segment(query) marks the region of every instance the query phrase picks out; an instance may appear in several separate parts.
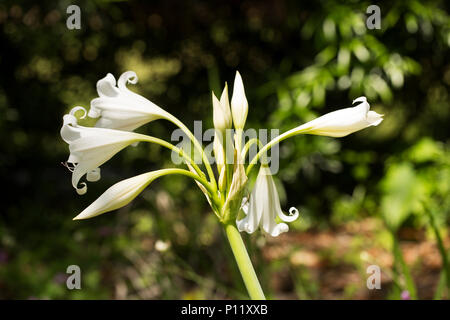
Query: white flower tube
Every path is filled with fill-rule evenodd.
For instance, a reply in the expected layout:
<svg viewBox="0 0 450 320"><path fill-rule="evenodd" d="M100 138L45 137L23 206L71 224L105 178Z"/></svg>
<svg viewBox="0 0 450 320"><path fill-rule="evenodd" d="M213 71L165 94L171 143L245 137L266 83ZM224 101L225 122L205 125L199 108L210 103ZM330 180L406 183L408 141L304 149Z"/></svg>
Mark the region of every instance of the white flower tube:
<svg viewBox="0 0 450 320"><path fill-rule="evenodd" d="M275 219L278 216L283 222L293 222L298 218L299 214L297 210L292 216L285 215L281 209L279 198L269 167L262 165L258 174L254 187L250 196L249 204L244 204L242 208L247 217L236 221L239 232L245 231L250 234L256 231L260 227L267 233L274 237L275 237L284 232L287 232L289 228L286 223L277 223Z"/></svg>
<svg viewBox="0 0 450 320"><path fill-rule="evenodd" d="M360 103L354 107L346 108L331 112L304 124L289 131L289 134L302 133L335 137L342 137L350 134L370 126L376 126L383 121L382 115L379 114L373 111L369 111L370 107L365 96L354 99L353 104Z"/></svg>
<svg viewBox="0 0 450 320"><path fill-rule="evenodd" d="M131 131L147 123L157 119L166 118L169 114L161 108L147 99L129 90L126 86L127 83L135 84L138 80L137 75L131 71L127 71L121 75L117 82L116 87L116 81L113 75L109 73L106 77L97 82L97 89L99 96L91 101L91 108L87 116L94 118L99 118L95 126L97 127Z"/></svg>
<svg viewBox="0 0 450 320"><path fill-rule="evenodd" d="M86 183L81 183L82 188L78 188L79 181L83 175L88 174L87 181L96 181L100 179L100 171L98 167L110 159L118 152L129 145L144 140L146 136L131 132L101 128L91 128L77 125L77 118L73 115L79 110L85 111L83 117L86 115L86 110L81 107L76 107L68 114L64 115L63 120L63 125L61 129L61 136L65 142L69 144L70 155L67 162L73 164L72 173L72 184L79 194L84 194L87 189Z"/></svg>
<svg viewBox="0 0 450 320"><path fill-rule="evenodd" d="M242 129L244 128L248 112L248 104L245 93L243 82L240 74L237 71L236 74L234 84L233 93L231 101L231 106L233 122L236 129Z"/></svg>
<svg viewBox="0 0 450 320"><path fill-rule="evenodd" d="M119 182L115 184L108 189L96 200L72 220L78 220L91 218L110 211L123 207L129 203L150 184L153 180L162 175L165 170L160 170L158 171L150 172L133 177Z"/></svg>

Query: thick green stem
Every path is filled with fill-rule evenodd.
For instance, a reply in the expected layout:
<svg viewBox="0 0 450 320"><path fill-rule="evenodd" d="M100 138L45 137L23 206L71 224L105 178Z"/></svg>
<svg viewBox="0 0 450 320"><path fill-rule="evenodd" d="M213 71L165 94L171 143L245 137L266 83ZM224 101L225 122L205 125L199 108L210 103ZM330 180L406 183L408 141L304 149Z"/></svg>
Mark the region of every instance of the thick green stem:
<svg viewBox="0 0 450 320"><path fill-rule="evenodd" d="M249 295L252 300L264 300L266 299L254 269L252 263L248 254L244 243L241 237L239 232L234 224L226 224L225 227L226 234L230 244L231 248Z"/></svg>

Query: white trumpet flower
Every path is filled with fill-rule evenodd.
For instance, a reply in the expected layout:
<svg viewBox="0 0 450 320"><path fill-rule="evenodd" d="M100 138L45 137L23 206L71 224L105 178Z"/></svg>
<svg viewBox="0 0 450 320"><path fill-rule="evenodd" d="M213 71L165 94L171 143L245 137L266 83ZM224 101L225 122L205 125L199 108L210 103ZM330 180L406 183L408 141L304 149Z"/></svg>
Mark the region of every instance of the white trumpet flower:
<svg viewBox="0 0 450 320"><path fill-rule="evenodd" d="M97 90L99 97L92 100L88 116L94 118L99 118L95 126L97 127L131 131L149 122L159 119L168 117L169 113L147 99L129 90L126 86L127 83L136 84L138 80L136 73L128 70L120 76L116 85L116 81L113 75L109 73L107 76L97 82Z"/></svg>
<svg viewBox="0 0 450 320"><path fill-rule="evenodd" d="M236 129L243 129L245 124L248 112L248 102L246 98L244 87L241 75L237 71L234 82L233 94L231 101L232 116L234 125Z"/></svg>
<svg viewBox="0 0 450 320"><path fill-rule="evenodd" d="M72 184L79 194L84 194L87 190L86 182L81 183L82 188L78 188L79 181L83 175L87 174L87 181L96 181L100 179L100 166L111 158L118 152L129 145L144 140L146 136L131 132L110 129L79 126L77 123L77 119L74 114L80 110L84 111L83 119L86 115L86 110L81 107L76 107L63 117L63 125L61 129L61 136L65 142L69 144L70 155L67 162L73 164L72 173Z"/></svg>
<svg viewBox="0 0 450 320"><path fill-rule="evenodd" d="M296 210L292 216L285 215L281 209L279 198L269 167L262 165L259 172L248 203L244 197L242 208L247 217L236 221L239 232L245 231L250 234L256 231L260 227L267 233L274 237L289 230L288 226L285 222L292 222L296 220L300 214ZM277 216L284 222L278 224L275 220Z"/></svg>
<svg viewBox="0 0 450 320"><path fill-rule="evenodd" d="M166 169L150 172L120 181L109 188L96 200L72 220L78 220L91 218L107 212L112 211L125 206L128 204L140 193L154 180L162 175L166 174Z"/></svg>
<svg viewBox="0 0 450 320"><path fill-rule="evenodd" d="M315 119L289 131L287 133L291 134L302 133L335 137L342 137L363 129L370 126L378 126L383 120L383 116L373 111L369 111L370 107L365 96L354 99L353 104L358 103L355 107L346 108L331 112Z"/></svg>

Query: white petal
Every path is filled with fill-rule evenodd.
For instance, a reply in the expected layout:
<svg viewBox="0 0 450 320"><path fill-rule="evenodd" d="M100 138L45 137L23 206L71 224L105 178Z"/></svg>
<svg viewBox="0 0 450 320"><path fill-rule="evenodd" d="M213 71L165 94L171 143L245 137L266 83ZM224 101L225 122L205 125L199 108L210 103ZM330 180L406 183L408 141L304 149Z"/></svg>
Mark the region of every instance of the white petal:
<svg viewBox="0 0 450 320"><path fill-rule="evenodd" d="M87 181L93 181L100 178L99 167L111 158L118 152L129 145L143 139L144 136L135 133L109 129L97 128L90 128L77 125L77 119L72 115L74 112L63 117L63 125L61 129L61 135L64 141L69 144L70 155L68 161L69 163L73 163L74 167L72 177L72 186L76 188L78 193L85 193L87 188L86 184L78 185L81 178L88 173Z"/></svg>
<svg viewBox="0 0 450 320"><path fill-rule="evenodd" d="M268 232L272 237L276 237L280 235L280 234L288 231L289 229L288 225L285 223L280 223L278 224L277 224Z"/></svg>
<svg viewBox="0 0 450 320"><path fill-rule="evenodd" d="M289 230L287 223L277 223L276 218L277 216L286 222L291 222L298 218L298 211L291 216L287 216L282 212L279 201L279 197L269 167L261 166L261 167L251 194L248 209L244 207L245 203L243 201L242 209L247 214L245 218L237 222L238 231L245 231L252 234L259 226L267 233L274 237Z"/></svg>
<svg viewBox="0 0 450 320"><path fill-rule="evenodd" d="M262 213L257 206L257 202L254 196L252 194L250 197L250 201L248 207L248 213L245 218L241 219L243 220L236 221L238 229L240 232L244 231L250 234L256 231L257 230L261 219L261 215Z"/></svg>
<svg viewBox="0 0 450 320"><path fill-rule="evenodd" d="M87 187L86 183L82 182L84 183L80 183L80 187L81 186L79 189L77 186L76 191L79 195L82 195L86 193L87 191Z"/></svg>
<svg viewBox="0 0 450 320"><path fill-rule="evenodd" d="M243 82L240 73L236 72L235 80L234 83L233 94L231 102L232 116L235 128L238 129L243 129L246 121L248 110L248 104L245 93Z"/></svg>
<svg viewBox="0 0 450 320"><path fill-rule="evenodd" d="M305 133L335 137L342 137L370 126L377 125L383 120L381 115L373 111L369 111L370 107L365 97L360 97L354 100L354 103L359 102L360 104L354 107L337 110L324 115L298 127L290 131L291 132Z"/></svg>
<svg viewBox="0 0 450 320"><path fill-rule="evenodd" d="M248 213L248 209L249 205L248 200L245 196L242 200L241 207L242 211L247 215Z"/></svg>
<svg viewBox="0 0 450 320"><path fill-rule="evenodd" d="M278 211L278 215L281 220L285 222L292 222L296 220L299 216L299 212L297 209L293 208L290 208L295 210L290 210L291 215L287 215L282 212L281 209Z"/></svg>
<svg viewBox="0 0 450 320"><path fill-rule="evenodd" d="M369 122L370 126L378 126L383 120L382 115L379 114L373 111L369 111L367 115L367 121Z"/></svg>
<svg viewBox="0 0 450 320"><path fill-rule="evenodd" d="M91 101L91 108L88 115L93 118L99 118L95 127L116 129L120 130L131 131L149 122L162 118L167 117L168 113L147 99L129 90L126 85L129 83L134 84L138 82L137 74L131 71L127 71L120 76L116 86L115 78L110 74L97 82L97 89L99 96Z"/></svg>
<svg viewBox="0 0 450 320"><path fill-rule="evenodd" d="M232 127L232 117L229 99L228 96L228 87L226 82L225 86L221 95L220 102L221 107L223 112L224 119L225 119L227 129Z"/></svg>
<svg viewBox="0 0 450 320"><path fill-rule="evenodd" d="M133 177L119 182L109 188L96 200L78 215L73 219L76 220L85 219L94 217L106 212L112 211L122 207L129 203L150 183L156 178L154 172L150 172Z"/></svg>
<svg viewBox="0 0 450 320"><path fill-rule="evenodd" d="M128 72L125 72L119 77L118 84L119 89L128 90L126 86L127 83L135 84L138 82L138 78L135 72L131 71L126 71Z"/></svg>
<svg viewBox="0 0 450 320"><path fill-rule="evenodd" d="M114 77L111 73L108 73L105 77L97 82L97 91L100 97L115 97L119 95L119 91L116 86L116 81Z"/></svg>
<svg viewBox="0 0 450 320"><path fill-rule="evenodd" d="M221 106L221 104L213 92L212 93L213 114L213 118L214 128L219 131L219 132L224 133L227 128L227 124L225 116Z"/></svg>

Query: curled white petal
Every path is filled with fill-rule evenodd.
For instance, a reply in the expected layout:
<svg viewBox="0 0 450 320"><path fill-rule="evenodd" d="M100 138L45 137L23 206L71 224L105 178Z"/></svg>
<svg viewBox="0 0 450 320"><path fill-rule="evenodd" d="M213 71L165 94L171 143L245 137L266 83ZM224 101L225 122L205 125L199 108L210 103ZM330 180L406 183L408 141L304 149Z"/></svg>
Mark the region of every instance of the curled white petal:
<svg viewBox="0 0 450 320"><path fill-rule="evenodd" d="M82 119L84 119L86 117L87 113L86 109L84 107L78 106L73 108L72 108L69 114L70 114L70 115L75 117L75 113L79 111L83 111L83 115L79 118Z"/></svg>
<svg viewBox="0 0 450 320"><path fill-rule="evenodd" d="M299 212L298 210L294 208L290 208L289 212L290 214L291 215L287 215L282 212L280 207L280 209L278 212L278 216L282 221L287 222L291 222L296 221L299 216ZM291 210L291 209L295 209L296 210Z"/></svg>
<svg viewBox="0 0 450 320"><path fill-rule="evenodd" d="M76 187L76 192L80 195L82 195L86 193L87 191L87 184L84 182L83 182L79 184L80 186L81 187Z"/></svg>
<svg viewBox="0 0 450 320"><path fill-rule="evenodd" d="M138 82L138 78L135 72L131 71L126 71L128 72L125 72L119 77L118 84L119 89L126 90L128 90L126 86L127 83L134 84L135 84Z"/></svg>
<svg viewBox="0 0 450 320"><path fill-rule="evenodd" d="M137 141L142 140L142 135L131 132L100 128L94 128L79 126L74 115L75 110L63 117L63 125L61 129L61 136L65 142L69 144L70 155L67 162L73 164L72 177L72 184L79 194L85 193L87 188L86 184L79 185L79 181L85 174L89 174L87 178L88 181L97 181L100 177L100 172L98 168L104 163L114 156L118 152L129 145ZM80 110L79 107L76 111Z"/></svg>
<svg viewBox="0 0 450 320"><path fill-rule="evenodd" d="M154 103L143 97L129 90L126 85L129 83L133 84L137 83L138 78L135 72L131 71L127 71L120 76L116 87L116 81L113 75L109 74L105 77L97 82L97 89L99 97L91 100L91 108L88 115L93 118L99 118L96 124L96 127L122 130L127 131L131 131L151 121L167 117L168 113Z"/></svg>

